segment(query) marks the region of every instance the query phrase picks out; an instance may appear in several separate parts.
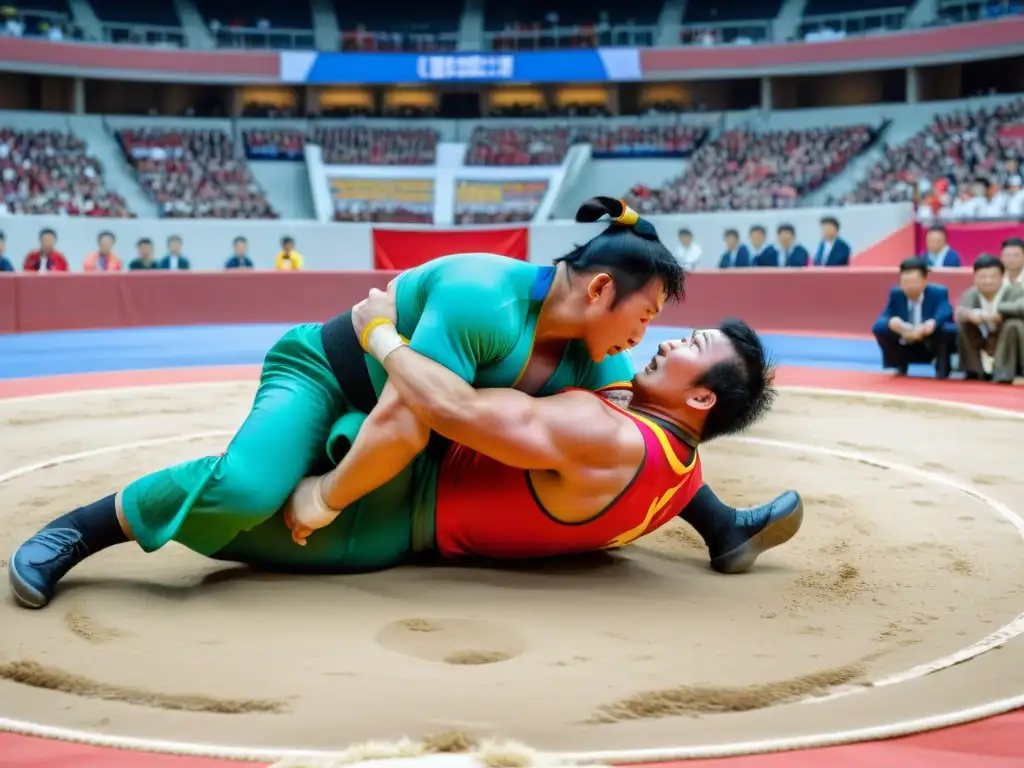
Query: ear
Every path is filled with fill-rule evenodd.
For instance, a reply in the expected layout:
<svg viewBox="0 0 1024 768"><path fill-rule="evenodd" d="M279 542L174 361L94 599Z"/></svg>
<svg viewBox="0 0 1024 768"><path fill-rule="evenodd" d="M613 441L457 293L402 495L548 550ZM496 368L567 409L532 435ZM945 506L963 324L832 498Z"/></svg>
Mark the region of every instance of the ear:
<svg viewBox="0 0 1024 768"><path fill-rule="evenodd" d="M711 390L705 387L696 387L690 394L686 402L688 407L700 411L708 411L717 403L717 397Z"/></svg>
<svg viewBox="0 0 1024 768"><path fill-rule="evenodd" d="M614 283L612 277L606 273L598 273L592 277L587 287L587 297L589 302L597 301L603 297L614 298Z"/></svg>

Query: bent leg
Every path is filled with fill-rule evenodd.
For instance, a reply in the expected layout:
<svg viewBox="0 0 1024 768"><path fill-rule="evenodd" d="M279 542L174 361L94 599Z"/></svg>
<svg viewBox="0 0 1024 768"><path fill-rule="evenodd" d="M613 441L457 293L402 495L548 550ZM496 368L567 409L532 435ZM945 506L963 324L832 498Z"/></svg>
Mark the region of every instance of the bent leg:
<svg viewBox="0 0 1024 768"><path fill-rule="evenodd" d="M241 531L251 529L274 515L303 475L325 464L324 442L331 425L348 407L324 356L317 324L293 328L268 352L252 411L223 455L184 463L154 473L129 484L119 496L121 510L116 510L113 495L60 517L22 545L14 555L9 573L15 597L27 607L41 607L49 601L57 583L75 564L115 542L113 534L120 516L126 529L146 551L154 551L173 539L203 554L215 553Z"/></svg>
<svg viewBox="0 0 1024 768"><path fill-rule="evenodd" d="M344 412L345 404L319 346L318 326L301 326L288 333L268 354L252 409L223 455L186 462L143 477L123 489L122 507L125 520L143 550L153 551L173 540L207 556L219 550L241 532L250 530L272 517L280 509L298 482L323 461L326 439L332 424Z"/></svg>
<svg viewBox="0 0 1024 768"><path fill-rule="evenodd" d="M315 532L308 539L306 546L299 546L294 543L280 511L256 527L238 534L225 546L211 555L216 559L245 563L260 569L291 572L348 573L377 571L398 565L407 560L412 551L412 510L414 467L407 467L402 473L385 485L343 510L331 524Z"/></svg>

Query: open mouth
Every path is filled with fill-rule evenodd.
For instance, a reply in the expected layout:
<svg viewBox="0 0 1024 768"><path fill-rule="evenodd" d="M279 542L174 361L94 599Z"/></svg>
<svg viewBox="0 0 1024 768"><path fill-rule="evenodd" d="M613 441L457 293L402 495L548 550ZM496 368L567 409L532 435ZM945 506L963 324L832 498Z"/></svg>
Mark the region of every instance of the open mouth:
<svg viewBox="0 0 1024 768"><path fill-rule="evenodd" d="M645 371L649 373L657 370L658 365L658 361L661 356L660 354L656 354L651 360L645 368Z"/></svg>

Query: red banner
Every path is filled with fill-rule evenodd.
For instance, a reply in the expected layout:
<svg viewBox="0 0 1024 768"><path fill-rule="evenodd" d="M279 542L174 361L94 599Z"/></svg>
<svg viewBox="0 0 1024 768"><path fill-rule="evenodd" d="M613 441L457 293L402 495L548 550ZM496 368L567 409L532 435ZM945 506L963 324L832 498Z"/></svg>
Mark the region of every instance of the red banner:
<svg viewBox="0 0 1024 768"><path fill-rule="evenodd" d="M401 230L397 229L373 229L374 269L400 271L414 267L444 255L460 253L492 253L526 261L528 253L528 229L524 227L512 229Z"/></svg>
<svg viewBox="0 0 1024 768"><path fill-rule="evenodd" d="M948 243L951 249L960 254L963 266L971 266L978 256L986 253L998 256L1001 250L1001 242L1010 237L1020 237L1023 229L1019 223L1003 221L993 222L949 223L944 224L948 234ZM923 254L925 250L925 238L928 227L918 223L916 235L916 254Z"/></svg>

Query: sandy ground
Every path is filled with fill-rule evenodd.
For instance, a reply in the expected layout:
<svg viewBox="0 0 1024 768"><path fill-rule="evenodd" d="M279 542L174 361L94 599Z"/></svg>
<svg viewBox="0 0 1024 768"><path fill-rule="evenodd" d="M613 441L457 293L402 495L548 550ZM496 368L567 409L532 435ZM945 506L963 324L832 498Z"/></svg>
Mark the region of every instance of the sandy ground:
<svg viewBox="0 0 1024 768"><path fill-rule="evenodd" d="M73 572L51 607L34 613L0 601L0 715L110 734L226 744L336 749L365 738L421 737L447 731L513 737L544 749L634 748L687 743L716 743L871 725L947 711L1020 692L1024 645L1018 640L963 665L901 684L869 689L864 685L968 647L1024 612L1024 544L1012 525L975 497L918 477L844 458L725 440L703 451L707 479L729 500L743 505L795 487L806 497L807 519L796 540L764 557L749 575L725 578L708 570L703 548L685 524L672 524L627 550L534 569L409 568L352 578L267 576L198 557L176 546L150 556L129 545L103 553ZM1024 481L1019 456L1024 422L927 406L787 393L770 419L751 435L867 454L965 482L1024 514ZM111 396L81 395L0 405L0 473L67 454L157 438L234 428L247 410L253 387L230 383ZM227 437L118 450L35 471L0 484L0 557L53 516L163 465L223 448ZM835 691L853 693L826 701L801 701Z"/></svg>

